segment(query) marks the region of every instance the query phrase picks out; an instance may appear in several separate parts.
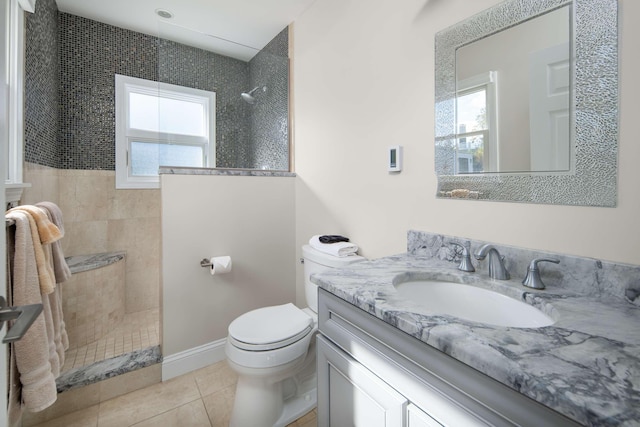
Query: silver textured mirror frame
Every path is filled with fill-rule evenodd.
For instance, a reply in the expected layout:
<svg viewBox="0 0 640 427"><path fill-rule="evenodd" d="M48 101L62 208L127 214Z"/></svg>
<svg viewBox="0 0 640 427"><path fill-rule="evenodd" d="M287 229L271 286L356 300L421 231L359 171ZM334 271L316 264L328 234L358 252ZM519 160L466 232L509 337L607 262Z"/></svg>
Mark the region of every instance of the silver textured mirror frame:
<svg viewBox="0 0 640 427"><path fill-rule="evenodd" d="M553 204L615 207L617 198L618 114L618 0L508 0L436 34L435 41L435 168L438 179L437 197L459 197L485 200ZM568 173L495 173L476 175L453 175L453 150L455 138L456 49L471 42L568 4L573 4L573 33L572 48L574 57L573 76L573 111L575 160L574 169Z"/></svg>

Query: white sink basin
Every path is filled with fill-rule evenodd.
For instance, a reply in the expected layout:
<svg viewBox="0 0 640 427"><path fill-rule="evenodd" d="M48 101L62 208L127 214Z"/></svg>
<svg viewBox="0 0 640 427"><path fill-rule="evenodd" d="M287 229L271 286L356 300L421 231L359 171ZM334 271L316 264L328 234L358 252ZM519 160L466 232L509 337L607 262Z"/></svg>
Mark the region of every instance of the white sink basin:
<svg viewBox="0 0 640 427"><path fill-rule="evenodd" d="M445 314L468 320L499 326L522 328L534 328L552 325L554 320L539 310L532 306L496 292L473 286L438 280L417 280L399 283L395 285L399 295L412 301L425 308L427 312L437 314Z"/></svg>

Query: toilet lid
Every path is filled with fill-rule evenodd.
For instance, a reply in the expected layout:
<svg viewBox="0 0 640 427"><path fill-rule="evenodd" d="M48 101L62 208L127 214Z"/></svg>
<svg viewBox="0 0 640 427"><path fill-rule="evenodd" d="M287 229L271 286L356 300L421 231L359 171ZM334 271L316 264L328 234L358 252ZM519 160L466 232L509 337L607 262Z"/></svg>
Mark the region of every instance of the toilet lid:
<svg viewBox="0 0 640 427"><path fill-rule="evenodd" d="M294 342L302 338L312 329L313 319L307 314L289 302L283 305L260 308L246 313L240 316L231 323L228 329L230 337L234 340L234 345L250 350L267 350Z"/></svg>

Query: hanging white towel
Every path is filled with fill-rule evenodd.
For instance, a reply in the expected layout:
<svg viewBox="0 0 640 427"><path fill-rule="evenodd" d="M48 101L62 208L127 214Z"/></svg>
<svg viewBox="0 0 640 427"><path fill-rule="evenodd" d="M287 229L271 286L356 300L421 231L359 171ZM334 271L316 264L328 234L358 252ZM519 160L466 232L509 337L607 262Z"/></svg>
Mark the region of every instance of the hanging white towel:
<svg viewBox="0 0 640 427"><path fill-rule="evenodd" d="M16 365L22 389L18 390L12 389L13 394L9 396L9 410L13 417L19 415L21 403L30 411L35 412L43 410L55 402L57 398L57 390L50 360L50 343L44 314L40 314L20 341L12 342L12 352L15 356ZM15 219L15 234L8 239L11 244L9 249L11 270L12 298L11 305L39 304L43 302L32 235L31 224L33 220L27 212L20 211L6 213L5 217ZM15 371L9 376L14 377Z"/></svg>

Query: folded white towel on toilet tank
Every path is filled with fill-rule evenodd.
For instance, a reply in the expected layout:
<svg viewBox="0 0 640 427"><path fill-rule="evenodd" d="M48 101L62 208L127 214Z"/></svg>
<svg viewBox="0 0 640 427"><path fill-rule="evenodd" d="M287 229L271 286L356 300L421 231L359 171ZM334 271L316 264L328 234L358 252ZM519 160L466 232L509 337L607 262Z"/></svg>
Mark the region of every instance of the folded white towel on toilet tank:
<svg viewBox="0 0 640 427"><path fill-rule="evenodd" d="M318 240L321 235L314 235L309 241L309 245L315 249L333 256L339 257L343 257L351 255L355 255L358 250L358 245L349 242L345 242L327 243L329 244L322 243Z"/></svg>

